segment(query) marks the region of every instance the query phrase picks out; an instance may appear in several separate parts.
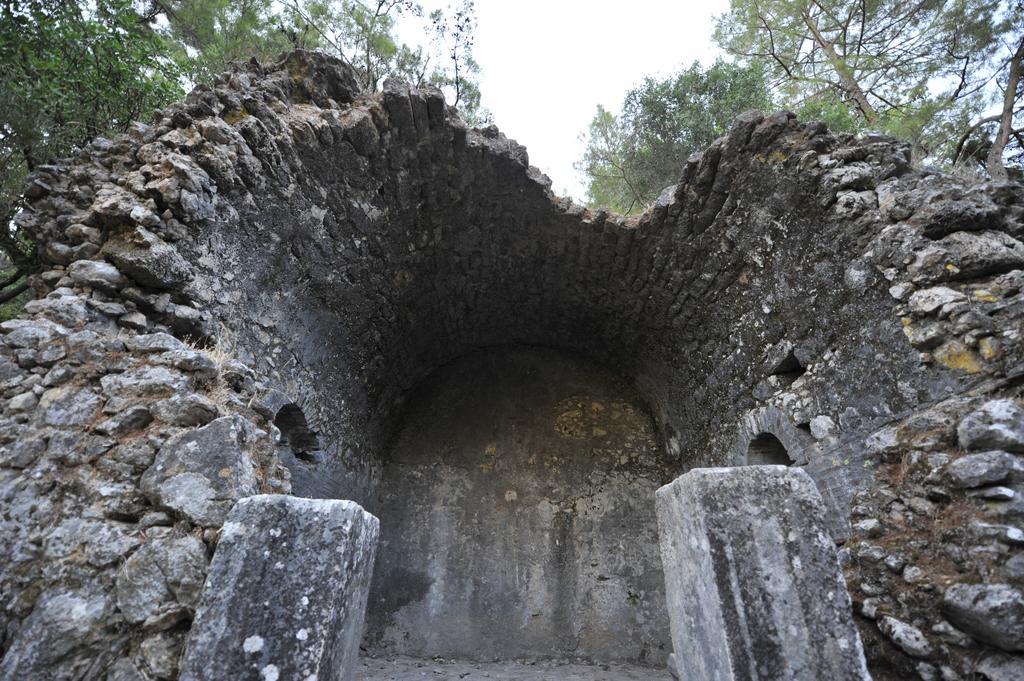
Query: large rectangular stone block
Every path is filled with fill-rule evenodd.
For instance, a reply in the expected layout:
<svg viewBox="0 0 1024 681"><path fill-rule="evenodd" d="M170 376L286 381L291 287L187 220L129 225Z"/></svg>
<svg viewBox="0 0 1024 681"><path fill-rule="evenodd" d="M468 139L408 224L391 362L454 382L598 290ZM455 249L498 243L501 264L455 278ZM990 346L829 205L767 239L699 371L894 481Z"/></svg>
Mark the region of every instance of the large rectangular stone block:
<svg viewBox="0 0 1024 681"><path fill-rule="evenodd" d="M342 681L352 678L352 669L357 657L378 535L378 520L352 501L316 500L280 495L261 495L241 499L231 510L212 561L184 657L181 681L286 681Z"/></svg>
<svg viewBox="0 0 1024 681"><path fill-rule="evenodd" d="M671 629L679 678L697 681L770 680L834 681L869 680L861 643L852 619L850 598L838 566L834 544L824 522L825 508L811 478L804 471L780 466L754 466L750 467L695 469L658 490L656 502Z"/></svg>

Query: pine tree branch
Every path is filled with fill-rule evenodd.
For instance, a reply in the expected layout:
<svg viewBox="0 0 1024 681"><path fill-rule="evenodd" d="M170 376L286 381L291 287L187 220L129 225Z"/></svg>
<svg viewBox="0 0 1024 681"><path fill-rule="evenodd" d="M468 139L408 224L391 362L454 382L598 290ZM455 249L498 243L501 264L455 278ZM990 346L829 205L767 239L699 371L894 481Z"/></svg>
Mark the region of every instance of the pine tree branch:
<svg viewBox="0 0 1024 681"><path fill-rule="evenodd" d="M26 281L18 286L8 290L0 292L0 305L14 299L29 289L29 284Z"/></svg>

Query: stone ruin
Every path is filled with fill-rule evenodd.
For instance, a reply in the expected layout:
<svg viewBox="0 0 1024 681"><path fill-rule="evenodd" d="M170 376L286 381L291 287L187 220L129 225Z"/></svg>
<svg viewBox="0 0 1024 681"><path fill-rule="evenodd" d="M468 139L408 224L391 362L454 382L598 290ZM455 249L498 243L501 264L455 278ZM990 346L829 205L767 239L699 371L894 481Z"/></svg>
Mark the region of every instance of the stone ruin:
<svg viewBox="0 0 1024 681"><path fill-rule="evenodd" d="M45 267L20 318L0 324L0 534L7 557L0 563L0 678L135 681L182 678L343 679L361 644L366 679L379 660L556 661L665 671L667 662L710 678L812 678L824 668L843 678L903 679L1024 679L1024 186L1007 183L972 184L911 165L908 145L887 137L838 135L786 113L742 115L726 135L681 167L679 179L638 219L591 211L555 195L524 149L494 128L468 129L438 92L389 80L380 94L360 93L345 62L297 51L273 65L242 65L114 140L96 139L74 158L40 167L29 180L17 224L39 242ZM816 633L840 632L849 649L786 633L818 606L785 599L821 589L836 617ZM715 613L735 602L700 654L679 599ZM809 649L823 666L779 672L767 658L807 659ZM778 575L797 587L773 591L759 575Z"/></svg>

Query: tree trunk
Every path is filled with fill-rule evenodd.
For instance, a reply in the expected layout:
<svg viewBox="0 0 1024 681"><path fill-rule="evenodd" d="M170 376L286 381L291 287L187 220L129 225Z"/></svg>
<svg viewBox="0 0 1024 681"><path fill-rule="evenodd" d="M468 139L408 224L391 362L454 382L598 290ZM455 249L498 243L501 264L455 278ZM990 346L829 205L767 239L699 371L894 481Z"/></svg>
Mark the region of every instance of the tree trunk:
<svg viewBox="0 0 1024 681"><path fill-rule="evenodd" d="M1008 180L1008 174L1003 162L1003 153L1013 128L1013 112L1016 95L1016 91L1022 75L1022 61L1024 61L1024 38L1022 38L1015 53L1010 60L1008 78L1004 93L1004 97L999 130L993 143L989 153L986 166L992 178L996 180Z"/></svg>
<svg viewBox="0 0 1024 681"><path fill-rule="evenodd" d="M837 53L833 45L821 34L815 21L807 9L801 13L805 23L813 35L815 40L824 52L838 75L841 87L856 104L859 111L869 124L875 125L878 121L879 116L870 103L866 95L853 77L844 61Z"/></svg>

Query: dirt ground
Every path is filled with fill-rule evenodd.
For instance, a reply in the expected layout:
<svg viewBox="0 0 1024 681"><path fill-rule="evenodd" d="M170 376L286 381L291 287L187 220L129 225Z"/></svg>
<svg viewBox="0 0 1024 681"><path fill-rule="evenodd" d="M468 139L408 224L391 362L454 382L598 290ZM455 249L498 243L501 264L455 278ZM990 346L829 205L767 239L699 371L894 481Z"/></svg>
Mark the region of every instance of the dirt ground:
<svg viewBox="0 0 1024 681"><path fill-rule="evenodd" d="M543 661L537 662L504 662L488 663L421 659L405 657L387 658L361 658L357 666L356 677L362 681L475 681L482 678L491 681L672 681L667 669L655 669L618 664L585 665Z"/></svg>

